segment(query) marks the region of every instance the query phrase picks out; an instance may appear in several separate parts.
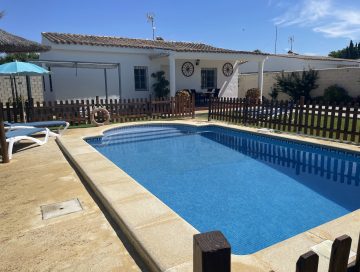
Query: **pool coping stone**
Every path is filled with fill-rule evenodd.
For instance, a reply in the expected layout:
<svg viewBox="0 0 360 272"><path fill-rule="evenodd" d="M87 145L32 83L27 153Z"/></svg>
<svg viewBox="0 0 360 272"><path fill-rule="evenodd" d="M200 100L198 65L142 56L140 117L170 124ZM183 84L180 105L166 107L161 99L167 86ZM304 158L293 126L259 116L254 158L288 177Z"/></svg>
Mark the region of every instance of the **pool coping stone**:
<svg viewBox="0 0 360 272"><path fill-rule="evenodd" d="M57 139L59 146L87 182L145 262L152 271L192 271L193 235L199 233L196 229L160 200L84 140L91 137L101 137L105 131L115 128L138 125L161 124L178 124L198 126L214 125L218 126L283 140L288 140L351 152L360 154L360 146L352 145L297 135L258 132L256 128L252 128L220 122L213 122L190 120L183 120L179 121L161 121L125 123L93 128L71 129L64 135ZM356 252L360 228L360 209L300 234L249 255L232 255L232 271L295 271L295 264L299 256L307 252L312 247L326 240L332 240L344 234L351 236L353 240L351 248ZM320 255L319 271L326 271L328 260Z"/></svg>

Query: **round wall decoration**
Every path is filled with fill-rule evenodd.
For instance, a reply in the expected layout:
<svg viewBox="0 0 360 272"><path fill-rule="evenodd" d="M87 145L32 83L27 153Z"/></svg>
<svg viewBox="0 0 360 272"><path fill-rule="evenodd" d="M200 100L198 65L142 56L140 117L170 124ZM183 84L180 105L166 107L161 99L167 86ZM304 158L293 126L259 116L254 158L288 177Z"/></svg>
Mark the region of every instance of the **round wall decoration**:
<svg viewBox="0 0 360 272"><path fill-rule="evenodd" d="M193 75L194 71L194 65L190 62L185 62L182 66L182 72L184 76L189 77Z"/></svg>
<svg viewBox="0 0 360 272"><path fill-rule="evenodd" d="M233 73L233 65L230 63L225 63L223 66L223 74L228 77L232 75Z"/></svg>

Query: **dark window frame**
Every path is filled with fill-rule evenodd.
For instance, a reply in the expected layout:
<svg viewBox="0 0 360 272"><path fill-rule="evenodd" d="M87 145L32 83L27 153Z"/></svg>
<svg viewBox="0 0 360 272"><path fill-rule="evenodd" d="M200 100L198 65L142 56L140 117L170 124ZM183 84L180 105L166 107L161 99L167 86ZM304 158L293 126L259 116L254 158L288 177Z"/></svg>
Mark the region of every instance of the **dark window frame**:
<svg viewBox="0 0 360 272"><path fill-rule="evenodd" d="M201 88L204 89L212 89L217 88L217 68L202 68L201 71ZM209 76L212 72L213 74L213 78L209 78Z"/></svg>
<svg viewBox="0 0 360 272"><path fill-rule="evenodd" d="M147 66L134 66L134 81L135 91L149 91L149 87L148 68Z"/></svg>

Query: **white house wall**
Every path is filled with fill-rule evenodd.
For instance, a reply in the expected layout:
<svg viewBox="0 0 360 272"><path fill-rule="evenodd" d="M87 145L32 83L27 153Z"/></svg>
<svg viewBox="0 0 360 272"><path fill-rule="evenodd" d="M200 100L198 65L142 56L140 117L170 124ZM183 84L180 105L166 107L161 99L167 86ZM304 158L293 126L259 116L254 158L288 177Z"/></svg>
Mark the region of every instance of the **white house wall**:
<svg viewBox="0 0 360 272"><path fill-rule="evenodd" d="M304 70L302 69L308 70L309 68L314 69L321 69L334 68L359 66L360 63L357 63L353 61L349 61L339 60L338 61L330 60L332 61L322 60L304 59L292 57L269 56L265 63L264 68L264 72L279 71L293 71ZM249 62L241 65L240 68L240 72L244 74L249 73L256 73L258 68L257 63L253 62Z"/></svg>
<svg viewBox="0 0 360 272"><path fill-rule="evenodd" d="M319 78L316 83L319 87L311 92L311 96L315 97L324 95L324 90L330 86L335 84L341 87L345 88L350 96L354 98L360 96L360 68L350 67L352 68L343 68L321 69L317 69ZM241 74L239 77L239 97L241 98L245 97L247 89L253 88L257 86L257 74ZM280 74L279 72L268 72L264 74L264 91L263 93L266 98L270 98L270 94L274 85L276 82L276 76ZM278 100L290 98L285 94L279 93ZM285 75L289 74L287 71ZM301 69L299 72L302 73Z"/></svg>
<svg viewBox="0 0 360 272"><path fill-rule="evenodd" d="M149 87L154 82L150 75L154 72L160 70L160 63L156 60L151 61L147 55L141 54L135 54L96 52L91 52L80 50L75 51L65 50L53 50L41 54L41 59L44 60L72 61L114 63L120 63L121 67L121 88L122 98L146 98L150 96L151 91L135 91L134 80L134 66L148 66ZM105 93L104 69L78 69L76 76L76 68L62 68L52 67L52 77L53 93L50 93L48 80L45 95L45 99L54 99L58 100L69 99L81 99L93 97L97 95L104 97ZM117 69L107 69L107 73L108 91L109 97L119 97L119 92L118 73Z"/></svg>
<svg viewBox="0 0 360 272"><path fill-rule="evenodd" d="M83 50L77 48L70 50L54 49L41 55L41 60L64 61L95 62L112 63L120 63L121 67L121 90L122 98L148 98L151 93L151 87L155 80L151 78L151 73L164 69L168 80L168 57L152 59L148 58L149 54L145 54L87 51L85 46ZM51 67L53 92L50 91L50 87L48 78L46 82L45 100L82 99L93 98L96 96L105 97L104 69L99 69L77 68L77 72L75 68ZM200 60L200 64L197 66L194 60L177 59L175 63L176 65L176 90L185 89L195 89L200 92L201 90L201 72L201 68L217 68L217 87L221 89L220 95L227 97L236 97L238 92L238 71L234 61L224 60ZM148 66L149 91L135 91L134 80L134 66ZM119 98L119 90L118 73L117 69L107 69L107 78L108 94L110 98ZM180 70L185 61L189 61L193 63L195 68L194 74L190 77L185 77ZM235 66L233 75L229 77L223 76L222 67L226 62L230 62Z"/></svg>
<svg viewBox="0 0 360 272"><path fill-rule="evenodd" d="M204 60L200 60L199 65L196 65L196 60L176 60L176 86L177 90L186 89L194 89L198 92L206 91L205 89L201 89L201 69L206 68L216 68L217 72L217 85L216 87L221 89L219 96L230 97L237 97L238 93L238 73L237 68L234 61L220 61ZM194 66L195 70L193 75L189 77L185 77L182 73L181 69L184 62L190 61ZM223 65L227 62L231 62L234 66L234 73L229 77L224 76L222 69Z"/></svg>

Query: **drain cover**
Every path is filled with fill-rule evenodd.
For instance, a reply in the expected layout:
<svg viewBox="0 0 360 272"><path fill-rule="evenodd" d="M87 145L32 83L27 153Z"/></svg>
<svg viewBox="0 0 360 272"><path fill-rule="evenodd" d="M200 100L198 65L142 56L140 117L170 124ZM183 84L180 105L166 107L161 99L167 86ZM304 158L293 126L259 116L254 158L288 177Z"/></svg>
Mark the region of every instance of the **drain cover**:
<svg viewBox="0 0 360 272"><path fill-rule="evenodd" d="M43 219L44 220L53 218L72 213L77 212L82 210L82 207L78 199L73 199L68 201L57 203L46 205L41 206L42 217Z"/></svg>

